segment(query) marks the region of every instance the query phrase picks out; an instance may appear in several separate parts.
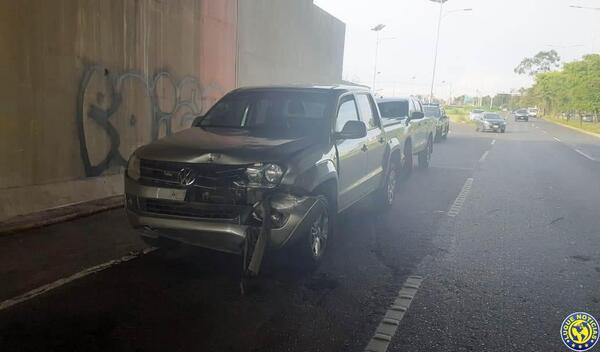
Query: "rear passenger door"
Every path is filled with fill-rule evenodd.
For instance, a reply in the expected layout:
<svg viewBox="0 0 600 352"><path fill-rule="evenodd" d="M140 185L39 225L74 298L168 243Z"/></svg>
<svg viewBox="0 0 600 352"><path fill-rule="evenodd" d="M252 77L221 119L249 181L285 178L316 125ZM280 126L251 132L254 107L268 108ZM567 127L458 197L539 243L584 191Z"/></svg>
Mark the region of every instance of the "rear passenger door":
<svg viewBox="0 0 600 352"><path fill-rule="evenodd" d="M380 185L383 174L383 161L386 145L386 141L384 133L381 127L380 117L374 101L371 95L367 93L356 94L361 120L367 125L367 139L366 143L367 149L367 167L364 172L368 185L369 191L373 191Z"/></svg>

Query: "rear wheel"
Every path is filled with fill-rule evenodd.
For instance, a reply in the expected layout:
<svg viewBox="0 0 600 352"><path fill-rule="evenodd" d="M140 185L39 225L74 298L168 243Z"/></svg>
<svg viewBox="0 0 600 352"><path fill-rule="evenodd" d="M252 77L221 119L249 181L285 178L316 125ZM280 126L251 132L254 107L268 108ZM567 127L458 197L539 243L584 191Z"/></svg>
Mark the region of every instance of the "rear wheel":
<svg viewBox="0 0 600 352"><path fill-rule="evenodd" d="M396 160L392 160L389 166L387 171L385 180L383 184L379 190L375 194L375 200L378 206L385 210L386 210L392 207L395 198L397 182L398 172L398 165Z"/></svg>
<svg viewBox="0 0 600 352"><path fill-rule="evenodd" d="M447 139L449 131L449 126L445 128L445 132L442 136L443 139Z"/></svg>
<svg viewBox="0 0 600 352"><path fill-rule="evenodd" d="M421 169L425 169L429 167L431 159L431 157L433 149L433 144L432 137L430 136L427 143L427 147L422 151L418 154L419 168Z"/></svg>
<svg viewBox="0 0 600 352"><path fill-rule="evenodd" d="M413 157L412 146L410 142L407 142L404 149L404 156L403 161L400 172L400 180L404 180L408 179L413 169Z"/></svg>

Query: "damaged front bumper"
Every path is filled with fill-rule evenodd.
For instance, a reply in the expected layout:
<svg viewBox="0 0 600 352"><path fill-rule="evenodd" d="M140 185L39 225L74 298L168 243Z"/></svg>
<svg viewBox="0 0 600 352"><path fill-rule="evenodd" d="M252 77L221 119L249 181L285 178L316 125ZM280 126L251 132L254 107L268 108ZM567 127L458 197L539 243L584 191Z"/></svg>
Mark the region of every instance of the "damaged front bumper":
<svg viewBox="0 0 600 352"><path fill-rule="evenodd" d="M162 237L187 244L230 253L241 254L249 231L260 231L263 222L261 210L266 197L260 194L256 195L252 205L239 205L217 204L186 200L185 189L155 187L142 185L125 176L126 209L128 218L132 226L140 231L143 236L154 238ZM292 243L309 232L311 226L323 206L316 196L298 196L287 193L275 192L268 197L271 204L268 249L279 249Z"/></svg>

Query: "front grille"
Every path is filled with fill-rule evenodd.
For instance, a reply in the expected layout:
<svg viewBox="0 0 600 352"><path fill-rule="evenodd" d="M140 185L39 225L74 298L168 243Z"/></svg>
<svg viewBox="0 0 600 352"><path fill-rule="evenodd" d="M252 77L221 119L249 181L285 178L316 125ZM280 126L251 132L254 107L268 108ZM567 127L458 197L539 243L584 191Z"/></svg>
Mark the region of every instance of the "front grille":
<svg viewBox="0 0 600 352"><path fill-rule="evenodd" d="M139 207L142 212L165 215L172 216L211 220L219 220L235 222L241 222L247 215L248 210L241 206L229 205L221 205L173 201L160 199L147 199L139 198Z"/></svg>
<svg viewBox="0 0 600 352"><path fill-rule="evenodd" d="M142 159L140 163L140 172L141 174L140 183L151 186L166 187L187 187L180 183L179 174L183 169L190 169L194 176L195 180L192 186L211 187L231 187L234 181L242 181L245 177L245 167L237 165L203 164L161 161Z"/></svg>

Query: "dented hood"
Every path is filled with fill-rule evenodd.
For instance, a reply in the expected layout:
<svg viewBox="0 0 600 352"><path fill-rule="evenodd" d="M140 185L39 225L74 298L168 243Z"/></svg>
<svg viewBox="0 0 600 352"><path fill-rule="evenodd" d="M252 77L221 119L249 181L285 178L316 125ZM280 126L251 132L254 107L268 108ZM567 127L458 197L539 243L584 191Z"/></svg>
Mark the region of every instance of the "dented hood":
<svg viewBox="0 0 600 352"><path fill-rule="evenodd" d="M260 162L271 162L284 161L293 155L315 143L317 139L313 136L309 137L283 138L269 138L250 134L250 130L242 129L230 129L214 128L206 129L198 127L193 127L163 138L142 147L136 151L136 155L143 159L198 163L213 162L217 164L246 164Z"/></svg>

